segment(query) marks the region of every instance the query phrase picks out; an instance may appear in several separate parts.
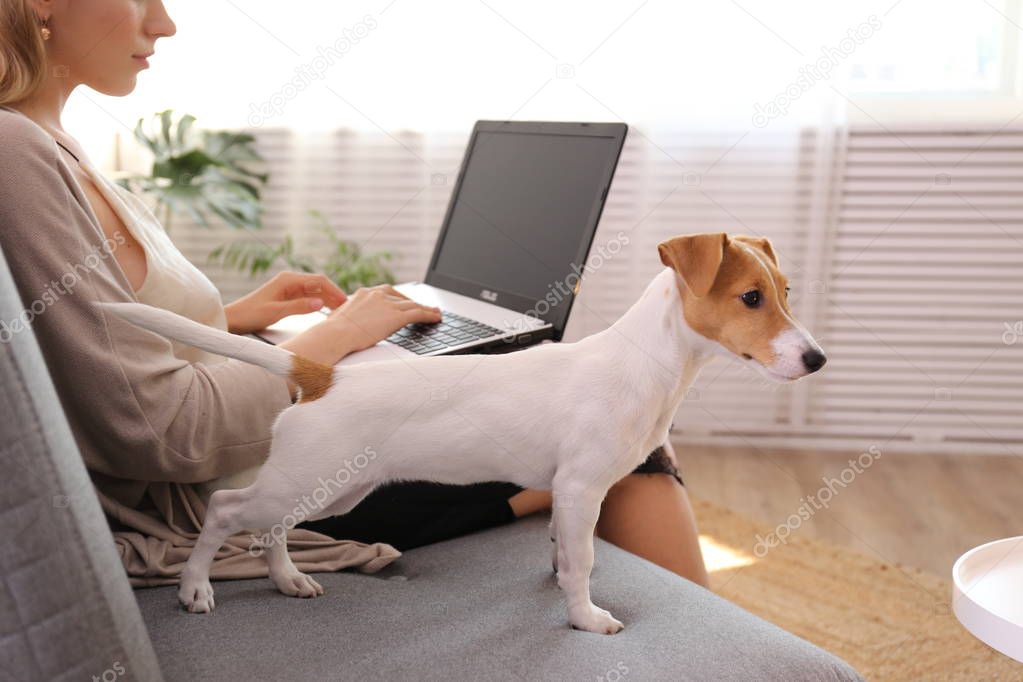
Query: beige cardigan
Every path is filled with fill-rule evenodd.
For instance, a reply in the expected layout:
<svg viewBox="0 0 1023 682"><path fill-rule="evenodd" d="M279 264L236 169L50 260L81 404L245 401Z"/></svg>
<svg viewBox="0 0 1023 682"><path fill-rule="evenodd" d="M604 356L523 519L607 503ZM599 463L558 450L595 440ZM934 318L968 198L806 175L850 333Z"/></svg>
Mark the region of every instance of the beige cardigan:
<svg viewBox="0 0 1023 682"><path fill-rule="evenodd" d="M136 296L110 250L117 245L107 240L83 192L53 138L29 118L10 108L0 106L0 247L10 267L67 418L111 526L118 549L133 586L174 584L188 556L206 512L196 484L262 463L269 450L271 423L291 401L284 380L261 368L232 359L209 365L176 358L169 340L97 310L93 301L136 301ZM353 566L364 572L375 572L401 555L391 545L340 541L312 531L295 529L288 532L289 553L302 571L331 571ZM218 552L211 574L213 578L244 578L268 575L264 559L249 554L248 534L238 534Z"/></svg>

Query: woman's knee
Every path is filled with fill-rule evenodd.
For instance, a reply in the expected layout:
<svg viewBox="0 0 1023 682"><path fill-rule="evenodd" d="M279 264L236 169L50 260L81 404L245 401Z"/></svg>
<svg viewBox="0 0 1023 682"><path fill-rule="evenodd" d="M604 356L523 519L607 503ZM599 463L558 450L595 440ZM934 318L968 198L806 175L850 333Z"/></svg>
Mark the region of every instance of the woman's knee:
<svg viewBox="0 0 1023 682"><path fill-rule="evenodd" d="M707 576L700 549L694 515L685 490L672 475L661 473L631 474L612 487L605 502L597 529L598 536L703 586L707 586Z"/></svg>

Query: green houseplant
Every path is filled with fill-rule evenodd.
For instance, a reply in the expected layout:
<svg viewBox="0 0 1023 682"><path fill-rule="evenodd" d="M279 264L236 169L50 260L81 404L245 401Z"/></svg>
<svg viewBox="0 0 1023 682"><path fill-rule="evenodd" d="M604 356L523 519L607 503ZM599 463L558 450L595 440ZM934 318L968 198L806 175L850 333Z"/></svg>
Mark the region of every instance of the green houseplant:
<svg viewBox="0 0 1023 682"><path fill-rule="evenodd" d="M340 238L321 213L316 210L308 210L315 223L314 229L326 235L329 245L320 258L297 253L291 235L286 235L280 244L273 245L260 240L240 241L218 247L211 252L207 262L220 262L229 267L248 272L250 277L265 272L279 262L283 262L288 268L304 272L322 272L347 293L361 286L370 286L383 283L395 284L395 277L385 263L393 258L389 252L364 253L358 244Z"/></svg>
<svg viewBox="0 0 1023 682"><path fill-rule="evenodd" d="M186 214L202 227L210 227L209 216L215 216L232 227L242 229L259 229L262 225L261 191L270 175L261 171L264 161L254 146L255 138L251 134L229 131L196 130L193 125L197 118L187 114L175 120L172 109L153 114L149 126L140 118L134 130L134 138L154 155L150 175L130 175L117 180L128 190L136 189L155 198L154 212L169 234L174 214Z"/></svg>

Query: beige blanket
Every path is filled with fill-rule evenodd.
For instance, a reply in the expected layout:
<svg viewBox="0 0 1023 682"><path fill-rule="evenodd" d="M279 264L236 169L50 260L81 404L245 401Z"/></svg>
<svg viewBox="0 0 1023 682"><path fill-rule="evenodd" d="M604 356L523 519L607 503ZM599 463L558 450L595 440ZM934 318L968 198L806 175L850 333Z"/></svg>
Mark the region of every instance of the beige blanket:
<svg viewBox="0 0 1023 682"><path fill-rule="evenodd" d="M175 584L198 535L196 530L205 513L205 505L192 485L162 483L148 486L148 495L155 503L152 509L136 510L117 503L100 493L100 501L112 523L124 528L113 533L117 548L132 583L136 587ZM288 532L289 553L299 570L307 572L332 571L353 567L364 573L376 572L401 554L389 545L381 543L367 545L360 543L334 540L318 533L302 529L293 529ZM211 570L211 579L235 579L267 576L265 561L251 552L248 535L240 534L230 538L218 552Z"/></svg>

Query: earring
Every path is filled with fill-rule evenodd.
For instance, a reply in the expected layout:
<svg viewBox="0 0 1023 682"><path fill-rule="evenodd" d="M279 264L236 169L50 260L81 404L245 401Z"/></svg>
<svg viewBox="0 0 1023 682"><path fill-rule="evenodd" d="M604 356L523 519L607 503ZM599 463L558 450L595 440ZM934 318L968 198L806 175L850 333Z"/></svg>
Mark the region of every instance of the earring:
<svg viewBox="0 0 1023 682"><path fill-rule="evenodd" d="M40 31L43 40L48 41L51 35L51 31L48 27L49 18L47 18L42 20L42 27Z"/></svg>

